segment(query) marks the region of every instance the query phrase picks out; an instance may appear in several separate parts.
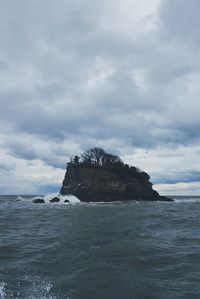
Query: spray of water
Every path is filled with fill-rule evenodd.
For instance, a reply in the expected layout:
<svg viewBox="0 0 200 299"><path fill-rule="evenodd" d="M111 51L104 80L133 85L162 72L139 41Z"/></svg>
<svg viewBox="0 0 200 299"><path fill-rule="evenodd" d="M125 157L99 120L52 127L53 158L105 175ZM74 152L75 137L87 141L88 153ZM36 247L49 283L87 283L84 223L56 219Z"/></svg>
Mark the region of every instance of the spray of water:
<svg viewBox="0 0 200 299"><path fill-rule="evenodd" d="M0 299L5 299L6 297L6 284L4 282L0 282Z"/></svg>

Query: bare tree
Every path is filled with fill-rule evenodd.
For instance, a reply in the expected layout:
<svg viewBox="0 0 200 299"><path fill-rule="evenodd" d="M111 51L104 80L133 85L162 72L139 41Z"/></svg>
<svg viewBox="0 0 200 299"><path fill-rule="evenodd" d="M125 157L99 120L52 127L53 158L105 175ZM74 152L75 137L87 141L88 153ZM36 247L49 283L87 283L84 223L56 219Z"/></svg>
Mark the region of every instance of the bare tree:
<svg viewBox="0 0 200 299"><path fill-rule="evenodd" d="M102 165L104 157L105 153L106 154L104 150L100 148L95 147L95 148L90 149L83 153L81 157L83 161L83 162L93 164Z"/></svg>

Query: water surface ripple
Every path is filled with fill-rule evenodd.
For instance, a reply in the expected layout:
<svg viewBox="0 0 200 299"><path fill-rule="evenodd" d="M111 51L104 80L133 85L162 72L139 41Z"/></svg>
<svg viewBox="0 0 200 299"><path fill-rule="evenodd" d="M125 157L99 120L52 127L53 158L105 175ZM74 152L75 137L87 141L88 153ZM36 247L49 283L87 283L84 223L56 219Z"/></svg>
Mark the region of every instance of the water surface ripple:
<svg viewBox="0 0 200 299"><path fill-rule="evenodd" d="M178 298L191 299L200 299L200 198L182 198L176 199L175 203L149 202L143 202L84 204L33 204L30 197L24 198L13 196L0 196L0 299L66 299L105 299L109 298L118 299L174 299Z"/></svg>

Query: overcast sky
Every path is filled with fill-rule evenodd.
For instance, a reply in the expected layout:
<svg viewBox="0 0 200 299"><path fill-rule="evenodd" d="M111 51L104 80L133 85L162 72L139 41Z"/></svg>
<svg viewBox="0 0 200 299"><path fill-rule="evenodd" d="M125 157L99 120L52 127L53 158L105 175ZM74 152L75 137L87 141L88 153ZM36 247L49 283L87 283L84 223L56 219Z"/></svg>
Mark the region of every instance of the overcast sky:
<svg viewBox="0 0 200 299"><path fill-rule="evenodd" d="M200 34L200 0L194 0L80 0L0 0L0 188L0 194L39 194L59 191L65 171L65 164L73 154L79 154L94 146L102 147L109 152L120 155L125 162L137 166L150 174L156 190L163 194L200 194Z"/></svg>

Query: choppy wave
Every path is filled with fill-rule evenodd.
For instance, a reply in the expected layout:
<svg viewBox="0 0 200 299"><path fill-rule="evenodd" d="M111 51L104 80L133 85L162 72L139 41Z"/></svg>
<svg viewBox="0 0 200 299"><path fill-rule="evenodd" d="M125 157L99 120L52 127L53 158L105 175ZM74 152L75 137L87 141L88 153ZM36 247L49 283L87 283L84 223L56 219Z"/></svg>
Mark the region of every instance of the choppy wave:
<svg viewBox="0 0 200 299"><path fill-rule="evenodd" d="M9 289L9 285L4 282L0 282L0 299L8 299L12 298L19 299L58 299L57 295L52 294L52 283L48 281L36 282L34 281L26 291L23 290L20 283L17 283L15 291Z"/></svg>
<svg viewBox="0 0 200 299"><path fill-rule="evenodd" d="M46 203L41 205L33 204L33 199L40 196L21 196L0 196L0 217L1 221L0 230L0 299L43 299L112 298L116 299L127 298L157 298L162 299L175 298L200 299L199 272L199 246L200 238L199 197L173 197L176 203L146 202L130 202L62 204L65 199L70 199L73 203L74 197L62 197L61 204ZM44 197L47 202L57 194L52 194Z"/></svg>
<svg viewBox="0 0 200 299"><path fill-rule="evenodd" d="M188 197L174 197L173 199L175 203L196 203L200 202L200 196L194 196L190 197L186 196Z"/></svg>
<svg viewBox="0 0 200 299"><path fill-rule="evenodd" d="M60 203L65 203L66 199L67 201L68 199L69 203L80 203L80 200L76 197L73 195L60 195L60 194L56 196L60 198ZM45 201L47 200L47 202L51 200L54 196L50 195L51 196L44 197Z"/></svg>
<svg viewBox="0 0 200 299"><path fill-rule="evenodd" d="M128 203L123 201L113 202L89 202L85 203L81 202L78 198L73 195L63 195L55 193L50 193L52 194L42 195L21 195L15 196L17 195L7 196L9 195L4 196L0 196L0 203L5 203L9 204L11 202L15 202L28 203L32 203L37 199L43 199L45 202L45 204L52 204L51 201L54 197L58 197L60 199L59 202L53 203L57 205L70 204L76 204L81 203L85 205L98 205L119 204L124 204ZM173 203L179 203L177 204L184 203L196 203L200 202L200 196L171 196L169 197L173 199ZM134 201L131 201L131 203L140 203L140 201ZM161 202L163 203L167 203L168 205L168 202Z"/></svg>
<svg viewBox="0 0 200 299"><path fill-rule="evenodd" d="M55 204L75 204L80 203L80 200L76 197L73 195L64 195L64 196L60 194L55 193L51 194L53 193L43 196L17 196L17 201L23 202L25 203L30 202L34 202L34 200L38 199L42 199L46 202L44 203L51 203L52 205L51 201L54 197L58 197L60 200Z"/></svg>

